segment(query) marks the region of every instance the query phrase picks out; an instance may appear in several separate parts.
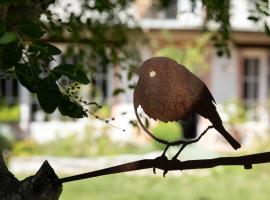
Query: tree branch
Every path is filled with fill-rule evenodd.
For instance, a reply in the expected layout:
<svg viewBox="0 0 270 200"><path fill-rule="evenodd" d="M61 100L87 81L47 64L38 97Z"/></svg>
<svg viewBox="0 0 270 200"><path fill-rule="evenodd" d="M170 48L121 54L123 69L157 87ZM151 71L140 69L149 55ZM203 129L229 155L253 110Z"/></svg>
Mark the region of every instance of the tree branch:
<svg viewBox="0 0 270 200"><path fill-rule="evenodd" d="M178 170L200 169L207 168L212 168L217 166L240 165L244 166L245 169L251 169L253 164L257 164L266 163L270 162L270 152L264 152L266 153L261 153L242 156L234 157L223 157L211 159L193 160L182 161L178 160L170 160L148 159L140 160L128 163L107 168L87 173L81 174L60 179L60 182L63 183L86 179L105 175L140 170L150 168L156 168L169 171Z"/></svg>
<svg viewBox="0 0 270 200"><path fill-rule="evenodd" d="M44 162L41 167L36 174L25 179L21 181L15 178L13 174L7 168L2 155L0 152L0 179L2 183L0 185L0 200L16 200L18 199L23 200L27 199L28 200L58 200L60 195L62 191L62 185L54 171L47 161Z"/></svg>

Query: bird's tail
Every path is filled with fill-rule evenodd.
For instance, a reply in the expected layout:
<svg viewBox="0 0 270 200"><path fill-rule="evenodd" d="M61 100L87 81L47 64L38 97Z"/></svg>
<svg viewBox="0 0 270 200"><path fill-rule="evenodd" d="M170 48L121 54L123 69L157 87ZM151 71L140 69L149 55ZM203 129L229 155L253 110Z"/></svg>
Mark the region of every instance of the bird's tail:
<svg viewBox="0 0 270 200"><path fill-rule="evenodd" d="M229 142L232 147L236 150L241 147L241 146L225 129L222 124L217 124L219 125L214 125L214 128Z"/></svg>
<svg viewBox="0 0 270 200"><path fill-rule="evenodd" d="M211 112L208 114L209 118L209 119L212 123L215 129L226 139L235 150L241 147L241 146L231 135L231 134L226 131L222 123L222 121L216 109L214 111L210 109Z"/></svg>

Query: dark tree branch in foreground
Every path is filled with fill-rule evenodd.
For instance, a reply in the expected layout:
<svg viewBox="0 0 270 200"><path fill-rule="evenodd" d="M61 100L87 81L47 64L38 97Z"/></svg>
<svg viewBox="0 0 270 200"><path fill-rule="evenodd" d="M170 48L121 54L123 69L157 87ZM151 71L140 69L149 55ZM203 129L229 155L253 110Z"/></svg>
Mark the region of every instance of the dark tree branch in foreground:
<svg viewBox="0 0 270 200"><path fill-rule="evenodd" d="M2 156L0 154L0 178L1 182L0 187L0 199L3 200L58 200L60 195L62 191L62 185L54 171L46 160L41 167L35 175L28 177L21 181L17 180L12 173L8 171Z"/></svg>
<svg viewBox="0 0 270 200"><path fill-rule="evenodd" d="M264 152L266 153L261 153L249 155L234 157L223 157L211 159L193 160L184 161L174 160L161 161L157 159L146 159L128 163L95 171L68 177L60 179L61 183L63 183L80 180L90 178L111 174L140 170L150 168L157 168L163 170L171 171L176 170L201 169L206 168L212 168L217 166L240 165L244 166L245 169L251 169L253 164L257 164L266 163L270 162L270 152Z"/></svg>

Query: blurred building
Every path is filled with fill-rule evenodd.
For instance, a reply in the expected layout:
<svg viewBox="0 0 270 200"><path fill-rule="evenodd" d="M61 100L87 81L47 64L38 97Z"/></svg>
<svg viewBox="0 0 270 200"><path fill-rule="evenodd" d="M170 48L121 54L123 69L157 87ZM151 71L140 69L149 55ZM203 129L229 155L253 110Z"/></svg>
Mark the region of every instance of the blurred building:
<svg viewBox="0 0 270 200"><path fill-rule="evenodd" d="M219 57L214 47L210 45L208 50L210 54L207 61L209 65L209 70L204 80L218 103L224 103L234 99L238 99L242 101L246 110L252 110L248 122L243 125L244 129L244 136L238 135L239 138L249 137L249 135L264 134L268 128L269 118L268 109L268 105L270 81L270 56L269 52L270 44L270 40L263 30L263 24L255 24L247 19L249 15L248 11L250 6L247 0L232 0L231 25L233 29L232 38L230 45L231 57ZM188 0L172 0L168 8L164 10L158 10L153 7L153 0L137 0L130 9L142 28L146 35L157 42L166 46L163 32L165 30L169 31L173 42L181 48L187 41L191 41L202 36L201 30L203 26L205 13L203 9L199 8L195 9L194 14L190 12L190 5ZM7 103L11 104L16 99L18 99L21 111L20 118L20 126L22 130L30 131L30 135L38 140L43 141L52 138L56 135L67 134L66 132L83 131L84 127L88 122L87 118L76 121L60 121L60 114L57 112L49 116L42 112L37 102L26 89L19 85L13 80L2 80L0 84L1 89L0 92L1 97L5 97ZM121 72L123 79L121 83L116 81L112 70L100 70L94 78L97 86L101 92L101 98L108 99L111 106L113 115L120 115L116 119L115 123L121 127L129 125L129 119L134 119L132 100L132 91L119 95L116 99L112 97L113 90L120 85L127 86L128 82L125 72ZM155 55L156 50L149 45L144 45L141 49L141 55L144 60ZM113 138L117 139L121 138L125 140L134 139L134 134L128 134L124 135L116 129ZM198 131L202 130L206 123L204 120L200 119L199 127ZM122 116L118 113L128 112L127 116ZM215 28L217 24L213 23L209 26ZM94 122L101 126L99 121ZM60 58L55 62L61 62Z"/></svg>

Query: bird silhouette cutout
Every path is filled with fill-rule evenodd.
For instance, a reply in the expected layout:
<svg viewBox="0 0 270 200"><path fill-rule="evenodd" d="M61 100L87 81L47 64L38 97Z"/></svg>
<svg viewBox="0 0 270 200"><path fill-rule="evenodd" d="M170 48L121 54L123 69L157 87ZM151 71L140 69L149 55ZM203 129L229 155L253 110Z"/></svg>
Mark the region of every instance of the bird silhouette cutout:
<svg viewBox="0 0 270 200"><path fill-rule="evenodd" d="M192 73L184 66L171 59L164 57L155 57L149 59L142 63L137 72L139 78L134 91L134 107L136 116L140 124L146 132L156 141L168 145L164 151L162 156L164 156L169 146L177 144L173 142L168 142L157 137L145 128L141 121L137 110L140 105L144 112L151 118L155 120L159 120L164 122L184 120L185 122L190 117L192 113L196 113L208 119L212 124L211 128L215 128L229 143L235 150L242 146L225 130L222 121L216 109L214 98L205 84L196 76ZM182 148L181 149L174 158L178 156Z"/></svg>

